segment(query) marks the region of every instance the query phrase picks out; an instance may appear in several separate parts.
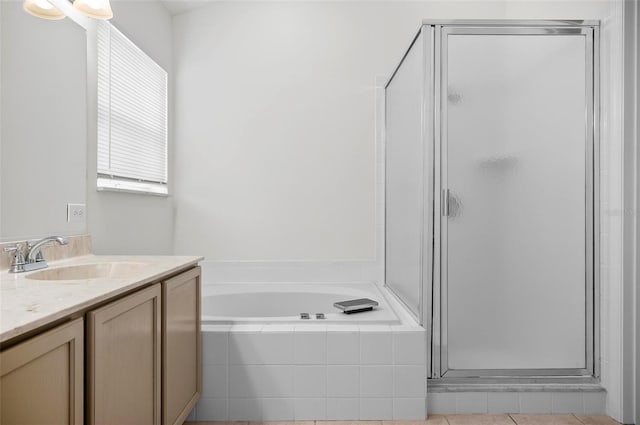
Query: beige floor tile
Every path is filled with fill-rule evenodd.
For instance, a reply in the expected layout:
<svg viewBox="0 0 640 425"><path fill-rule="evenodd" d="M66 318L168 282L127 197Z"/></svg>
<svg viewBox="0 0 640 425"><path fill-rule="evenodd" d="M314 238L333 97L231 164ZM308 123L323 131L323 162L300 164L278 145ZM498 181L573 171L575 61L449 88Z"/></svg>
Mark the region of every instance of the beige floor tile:
<svg viewBox="0 0 640 425"><path fill-rule="evenodd" d="M607 416L590 416L576 415L579 421L586 425L620 425L620 423Z"/></svg>
<svg viewBox="0 0 640 425"><path fill-rule="evenodd" d="M182 425L248 425L248 421L204 421L202 422L186 422Z"/></svg>
<svg viewBox="0 0 640 425"><path fill-rule="evenodd" d="M388 421L386 420L382 422L382 425L449 425L444 416L440 415L431 415L425 420L395 420L397 421L390 420Z"/></svg>
<svg viewBox="0 0 640 425"><path fill-rule="evenodd" d="M458 414L456 415L446 415L446 419L450 425L515 425L514 421L507 415L491 415L483 414L485 415L475 414Z"/></svg>
<svg viewBox="0 0 640 425"><path fill-rule="evenodd" d="M205 421L201 422L184 422L184 424L182 425L248 425L248 421Z"/></svg>
<svg viewBox="0 0 640 425"><path fill-rule="evenodd" d="M449 425L445 415L433 414L435 415L429 415L426 422L427 425Z"/></svg>
<svg viewBox="0 0 640 425"><path fill-rule="evenodd" d="M315 421L315 425L382 425L382 421Z"/></svg>
<svg viewBox="0 0 640 425"><path fill-rule="evenodd" d="M430 423L425 420L383 420L381 425L430 425Z"/></svg>
<svg viewBox="0 0 640 425"><path fill-rule="evenodd" d="M427 422L429 425L434 424L448 424L447 419L447 415L442 415L438 413L434 414L427 417Z"/></svg>
<svg viewBox="0 0 640 425"><path fill-rule="evenodd" d="M512 414L511 417L517 425L583 425L574 415L526 415Z"/></svg>
<svg viewBox="0 0 640 425"><path fill-rule="evenodd" d="M247 424L250 425L314 425L314 421L251 421Z"/></svg>

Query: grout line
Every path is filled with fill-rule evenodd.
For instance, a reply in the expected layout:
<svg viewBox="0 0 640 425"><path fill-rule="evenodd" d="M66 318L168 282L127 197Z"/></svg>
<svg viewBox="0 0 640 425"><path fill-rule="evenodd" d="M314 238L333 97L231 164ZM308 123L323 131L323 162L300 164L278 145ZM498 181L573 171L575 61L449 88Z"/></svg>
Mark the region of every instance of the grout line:
<svg viewBox="0 0 640 425"><path fill-rule="evenodd" d="M586 424L586 422L583 422L577 415L573 414L572 416L575 418L576 418L577 421L582 424Z"/></svg>

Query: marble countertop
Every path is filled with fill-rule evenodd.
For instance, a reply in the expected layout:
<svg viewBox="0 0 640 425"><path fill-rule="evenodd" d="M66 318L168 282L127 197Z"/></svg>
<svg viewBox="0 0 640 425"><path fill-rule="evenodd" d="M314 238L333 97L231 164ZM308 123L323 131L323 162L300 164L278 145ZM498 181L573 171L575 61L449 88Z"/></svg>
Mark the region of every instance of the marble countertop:
<svg viewBox="0 0 640 425"><path fill-rule="evenodd" d="M59 267L105 263L144 263L143 267L139 267L122 277L111 277L77 280L30 280L27 276L40 272L12 273L5 271L0 272L0 343L86 309L101 302L152 282L157 281L162 277L197 264L204 257L192 256L119 256L86 255L63 260L49 262L49 270Z"/></svg>

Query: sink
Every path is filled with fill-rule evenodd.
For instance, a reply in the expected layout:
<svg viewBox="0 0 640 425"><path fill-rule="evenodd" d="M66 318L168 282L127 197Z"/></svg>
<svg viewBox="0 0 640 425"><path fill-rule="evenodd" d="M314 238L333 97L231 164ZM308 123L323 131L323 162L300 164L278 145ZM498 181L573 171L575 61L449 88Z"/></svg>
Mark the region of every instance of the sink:
<svg viewBox="0 0 640 425"><path fill-rule="evenodd" d="M106 278L124 278L138 273L150 266L146 263L128 262L112 262L108 263L85 264L73 266L57 267L31 273L25 277L32 280L59 281L66 280L82 280Z"/></svg>

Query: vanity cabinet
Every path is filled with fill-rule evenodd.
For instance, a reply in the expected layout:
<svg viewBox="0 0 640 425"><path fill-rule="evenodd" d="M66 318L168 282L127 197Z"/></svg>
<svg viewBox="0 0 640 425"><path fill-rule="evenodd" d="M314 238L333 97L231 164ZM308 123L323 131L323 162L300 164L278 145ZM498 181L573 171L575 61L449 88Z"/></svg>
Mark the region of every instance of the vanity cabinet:
<svg viewBox="0 0 640 425"><path fill-rule="evenodd" d="M117 300L87 313L88 414L88 424L118 424L122 425L161 424L161 284L155 284L149 287Z"/></svg>
<svg viewBox="0 0 640 425"><path fill-rule="evenodd" d="M60 424L83 425L84 383L84 332L83 319L79 318L29 339L0 353L0 424Z"/></svg>
<svg viewBox="0 0 640 425"><path fill-rule="evenodd" d="M201 268L196 266L178 273L169 272L124 293L96 301L70 314L79 318L41 332L30 338L12 345L0 352L0 424L137 425L181 425L195 405L201 394L201 350L200 317Z"/></svg>
<svg viewBox="0 0 640 425"><path fill-rule="evenodd" d="M196 267L162 283L163 322L162 327L162 393L163 425L181 425L196 404L201 392L201 346L200 319L201 315L200 302L200 267Z"/></svg>

